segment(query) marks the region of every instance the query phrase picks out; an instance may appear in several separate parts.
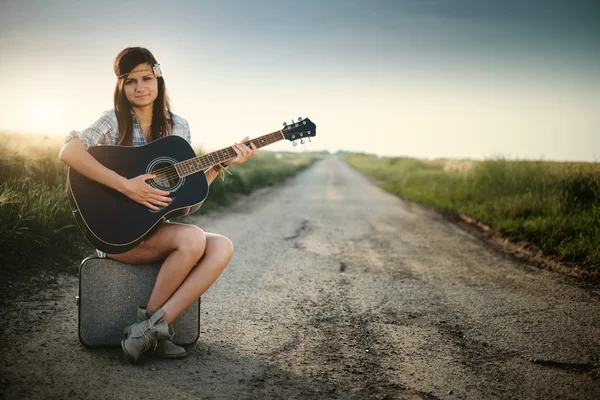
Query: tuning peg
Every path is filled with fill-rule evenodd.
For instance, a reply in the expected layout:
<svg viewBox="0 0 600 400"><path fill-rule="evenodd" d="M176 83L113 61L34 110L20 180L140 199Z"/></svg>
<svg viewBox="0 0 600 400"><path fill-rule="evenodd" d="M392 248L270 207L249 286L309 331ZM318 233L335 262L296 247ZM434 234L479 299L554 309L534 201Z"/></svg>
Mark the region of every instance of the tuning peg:
<svg viewBox="0 0 600 400"><path fill-rule="evenodd" d="M291 122L292 125L296 122L292 119Z"/></svg>
<svg viewBox="0 0 600 400"><path fill-rule="evenodd" d="M287 125L287 124L284 120L283 125L285 128Z"/></svg>
<svg viewBox="0 0 600 400"><path fill-rule="evenodd" d="M302 117L298 117L298 122L301 122L302 121Z"/></svg>
<svg viewBox="0 0 600 400"><path fill-rule="evenodd" d="M303 138L302 140L301 138L300 143L303 144L305 143Z"/></svg>
<svg viewBox="0 0 600 400"><path fill-rule="evenodd" d="M292 144L292 146L295 146L293 147L297 146L297 142L293 141Z"/></svg>

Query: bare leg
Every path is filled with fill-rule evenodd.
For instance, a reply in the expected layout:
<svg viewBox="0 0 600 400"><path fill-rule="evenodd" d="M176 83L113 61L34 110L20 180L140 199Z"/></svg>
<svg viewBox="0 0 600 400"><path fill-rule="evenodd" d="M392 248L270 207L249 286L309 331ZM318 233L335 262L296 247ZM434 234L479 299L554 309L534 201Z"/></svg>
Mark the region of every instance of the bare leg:
<svg viewBox="0 0 600 400"><path fill-rule="evenodd" d="M167 317L167 323L170 324L203 294L205 293L221 274L230 261L233 254L233 244L229 239L223 236L206 232L206 250L204 256L195 268L190 272L181 285L166 302L162 307Z"/></svg>
<svg viewBox="0 0 600 400"><path fill-rule="evenodd" d="M128 264L143 264L165 259L158 276L151 296L147 306L147 311L155 311L162 307L167 316L167 323L171 323L210 287L228 264L233 254L233 246L230 240L223 236L204 232L197 226L173 223L165 223L151 237L130 251L120 254L109 254L108 257ZM191 274L190 272L201 257L203 257Z"/></svg>

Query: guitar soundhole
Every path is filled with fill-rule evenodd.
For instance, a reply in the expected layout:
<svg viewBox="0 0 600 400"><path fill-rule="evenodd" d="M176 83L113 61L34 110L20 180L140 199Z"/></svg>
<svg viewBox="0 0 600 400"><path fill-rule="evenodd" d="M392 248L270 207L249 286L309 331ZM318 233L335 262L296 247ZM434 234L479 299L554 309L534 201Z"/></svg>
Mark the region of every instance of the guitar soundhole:
<svg viewBox="0 0 600 400"><path fill-rule="evenodd" d="M153 166L151 174L152 173L156 175L151 185L159 189L164 190L172 190L178 187L181 179L179 177L175 168L172 164L164 162L159 162Z"/></svg>

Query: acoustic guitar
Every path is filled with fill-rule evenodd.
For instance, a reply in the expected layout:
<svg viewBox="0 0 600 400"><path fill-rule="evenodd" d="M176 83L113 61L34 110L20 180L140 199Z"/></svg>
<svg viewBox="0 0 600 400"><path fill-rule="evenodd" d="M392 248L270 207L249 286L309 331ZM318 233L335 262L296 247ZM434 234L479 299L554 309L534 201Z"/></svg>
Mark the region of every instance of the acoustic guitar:
<svg viewBox="0 0 600 400"><path fill-rule="evenodd" d="M134 201L117 191L84 176L72 168L68 168L67 190L72 211L79 227L87 239L95 248L108 253L119 254L132 249L147 237L163 222L167 219L189 214L199 209L208 195L210 188L203 172L215 165L236 158L236 151L231 147L198 156L186 140L178 136L167 136L143 146L136 147L112 145L91 146L88 151L95 159L108 168L129 179L144 174L155 174L156 178L145 181L152 186L169 192L172 202L156 211ZM284 128L244 143L250 147L250 142L260 148L284 139L292 141L294 145L316 135L316 125L308 119L300 119L290 124L284 123Z"/></svg>

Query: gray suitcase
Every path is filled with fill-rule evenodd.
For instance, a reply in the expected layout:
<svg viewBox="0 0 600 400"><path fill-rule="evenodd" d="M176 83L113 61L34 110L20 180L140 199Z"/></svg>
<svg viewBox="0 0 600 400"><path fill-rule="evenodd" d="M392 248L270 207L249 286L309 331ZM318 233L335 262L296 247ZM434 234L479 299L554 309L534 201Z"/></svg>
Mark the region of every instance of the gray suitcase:
<svg viewBox="0 0 600 400"><path fill-rule="evenodd" d="M120 263L114 260L95 257L88 257L82 261L79 271L78 320L79 339L82 344L89 347L108 346L119 346L123 335L123 329L136 321L136 312L137 306L146 306L162 263L156 263L148 265L133 265ZM190 345L198 341L200 330L200 299L194 303L173 324L175 335L172 342L179 345Z"/></svg>

